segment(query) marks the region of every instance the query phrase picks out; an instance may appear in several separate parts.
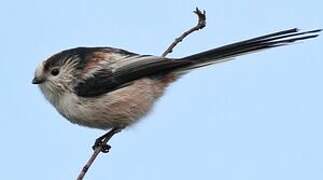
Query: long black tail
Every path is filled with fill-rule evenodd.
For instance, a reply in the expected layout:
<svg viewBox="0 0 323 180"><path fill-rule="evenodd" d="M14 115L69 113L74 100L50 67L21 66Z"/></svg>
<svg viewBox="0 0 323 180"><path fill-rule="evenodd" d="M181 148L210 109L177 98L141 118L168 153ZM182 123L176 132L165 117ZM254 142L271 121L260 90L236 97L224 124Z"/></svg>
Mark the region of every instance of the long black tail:
<svg viewBox="0 0 323 180"><path fill-rule="evenodd" d="M294 42L317 37L322 29L315 30L302 32L299 32L299 29L295 28L293 29L285 30L262 36L247 40L227 45L196 54L182 58L180 60L188 62L187 66L178 69L180 72L195 68L230 60L234 57L249 53L252 53L261 50L273 48L288 45L294 43Z"/></svg>
<svg viewBox="0 0 323 180"><path fill-rule="evenodd" d="M134 80L149 76L173 73L179 76L194 68L196 68L221 62L230 60L237 56L262 50L283 46L291 44L295 42L318 37L320 30L316 30L301 32L295 28L293 29L285 30L251 39L227 45L189 56L177 59L169 58L164 58L156 56L146 56L134 55L128 59L129 63L114 70L113 73L103 73L103 79L107 83L103 86L107 89L111 89L122 86L127 83Z"/></svg>

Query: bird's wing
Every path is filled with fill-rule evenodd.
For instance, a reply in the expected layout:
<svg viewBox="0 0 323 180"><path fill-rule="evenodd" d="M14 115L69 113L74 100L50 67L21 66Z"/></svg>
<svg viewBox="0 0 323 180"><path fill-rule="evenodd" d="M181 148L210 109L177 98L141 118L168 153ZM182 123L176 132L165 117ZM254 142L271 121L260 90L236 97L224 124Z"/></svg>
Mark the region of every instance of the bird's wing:
<svg viewBox="0 0 323 180"><path fill-rule="evenodd" d="M166 73L170 70L183 65L187 62L183 61L176 61L175 59L171 59L155 56L148 55L128 54L122 54L114 52L107 54L101 54L103 58L95 60L97 58L94 58L87 60L87 64L84 68L84 72L82 76L81 75L81 80L76 83L74 87L74 91L78 96L85 97L95 97L112 91L119 88L129 85L133 81L140 78L162 73Z"/></svg>
<svg viewBox="0 0 323 180"><path fill-rule="evenodd" d="M127 85L133 81L140 78L154 75L167 73L171 71L184 72L191 69L200 67L225 61L234 57L249 53L251 53L266 49L288 45L298 41L302 41L308 39L316 38L321 30L316 30L301 32L296 28L294 29L286 30L273 33L243 41L227 45L186 57L179 59L172 59L161 57L146 55L141 55L118 49L108 49L108 51L100 52L96 53L103 57L97 58L94 56L87 59L84 68L84 75L79 79L83 79L77 83L74 89L76 94L83 97L93 97L101 95Z"/></svg>

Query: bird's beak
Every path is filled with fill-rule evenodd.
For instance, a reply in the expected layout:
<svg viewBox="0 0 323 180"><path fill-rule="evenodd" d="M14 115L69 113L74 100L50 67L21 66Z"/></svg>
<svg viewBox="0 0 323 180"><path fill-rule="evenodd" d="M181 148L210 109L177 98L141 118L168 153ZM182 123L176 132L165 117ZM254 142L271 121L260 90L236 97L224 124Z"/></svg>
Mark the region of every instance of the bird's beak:
<svg viewBox="0 0 323 180"><path fill-rule="evenodd" d="M37 78L39 77L34 77L32 81L32 84L40 84L44 82L45 80L46 79Z"/></svg>

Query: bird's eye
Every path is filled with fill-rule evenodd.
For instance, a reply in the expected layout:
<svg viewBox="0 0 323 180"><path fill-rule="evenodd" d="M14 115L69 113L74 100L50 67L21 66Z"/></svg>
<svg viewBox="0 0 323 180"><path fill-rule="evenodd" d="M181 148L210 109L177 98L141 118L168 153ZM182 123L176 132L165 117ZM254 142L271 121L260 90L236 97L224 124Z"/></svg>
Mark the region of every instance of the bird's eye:
<svg viewBox="0 0 323 180"><path fill-rule="evenodd" d="M52 69L51 72L52 75L55 76L59 74L59 69L55 68L56 69Z"/></svg>

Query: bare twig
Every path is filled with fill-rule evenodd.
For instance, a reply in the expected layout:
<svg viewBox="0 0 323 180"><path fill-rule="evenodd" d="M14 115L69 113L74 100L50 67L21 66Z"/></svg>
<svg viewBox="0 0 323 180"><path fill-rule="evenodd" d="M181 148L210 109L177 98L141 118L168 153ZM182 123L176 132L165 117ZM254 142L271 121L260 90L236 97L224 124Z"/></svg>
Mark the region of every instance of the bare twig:
<svg viewBox="0 0 323 180"><path fill-rule="evenodd" d="M83 180L84 177L88 170L91 166L99 154L101 152L105 152L106 154L109 150L110 146L106 144L108 143L108 142L113 136L114 135L121 131L123 129L117 128L113 128L107 133L103 136L102 136L103 138L99 145L95 146L94 145L94 149L93 153L87 162L83 167L80 173L77 178L77 180ZM96 144L98 143L96 140ZM109 148L106 148L107 147Z"/></svg>
<svg viewBox="0 0 323 180"><path fill-rule="evenodd" d="M198 21L197 25L190 29L186 31L179 37L174 40L174 41L166 50L161 56L164 57L166 56L173 51L174 47L180 42L184 40L184 38L195 31L197 31L204 28L206 25L206 14L205 10L201 11L200 11L197 7L195 11L192 11L197 15L198 19Z"/></svg>
<svg viewBox="0 0 323 180"><path fill-rule="evenodd" d="M85 175L88 171L91 166L92 165L99 154L101 152L105 153L109 152L110 146L106 143L116 134L118 133L123 129L119 128L113 128L107 133L101 137L97 139L96 143L95 144L93 153L86 163L83 167L80 173L77 178L77 180L83 180L83 179ZM180 37L176 38L174 42L170 45L162 55L162 57L164 57L171 53L177 44L181 42L186 37L190 34L194 32L204 28L206 25L206 13L205 11L201 12L197 7L194 12L198 17L198 22L196 26L184 32Z"/></svg>

